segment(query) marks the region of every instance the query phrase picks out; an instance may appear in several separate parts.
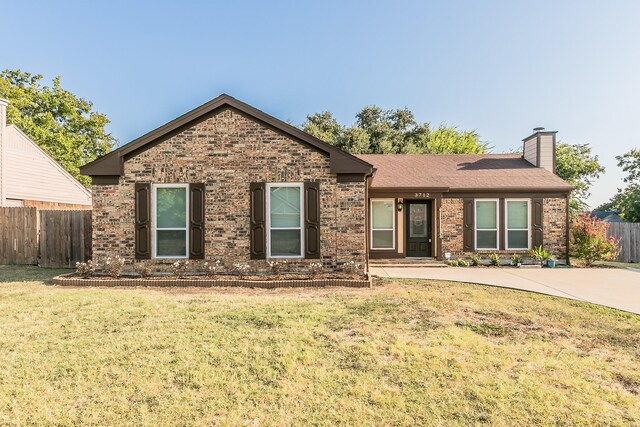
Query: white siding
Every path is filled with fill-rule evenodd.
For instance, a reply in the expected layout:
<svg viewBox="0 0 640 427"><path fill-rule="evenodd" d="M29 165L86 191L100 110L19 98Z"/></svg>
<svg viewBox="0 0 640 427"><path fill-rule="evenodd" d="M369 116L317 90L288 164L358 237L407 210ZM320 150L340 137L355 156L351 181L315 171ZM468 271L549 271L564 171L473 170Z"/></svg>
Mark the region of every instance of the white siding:
<svg viewBox="0 0 640 427"><path fill-rule="evenodd" d="M89 191L85 188L16 127L12 125L4 128L3 168L5 197L9 199L41 201L85 205L91 205L91 196Z"/></svg>
<svg viewBox="0 0 640 427"><path fill-rule="evenodd" d="M537 139L534 134L534 136L528 140L524 142L524 159L535 166L537 166Z"/></svg>
<svg viewBox="0 0 640 427"><path fill-rule="evenodd" d="M24 205L23 201L21 200L10 199L6 199L5 202L5 207L23 207Z"/></svg>

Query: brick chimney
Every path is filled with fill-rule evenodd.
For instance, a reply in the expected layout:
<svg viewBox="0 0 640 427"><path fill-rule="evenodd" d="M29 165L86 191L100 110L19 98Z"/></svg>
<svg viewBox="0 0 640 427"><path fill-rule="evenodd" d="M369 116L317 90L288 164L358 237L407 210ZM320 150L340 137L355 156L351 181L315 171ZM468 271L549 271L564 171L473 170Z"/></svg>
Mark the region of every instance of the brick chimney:
<svg viewBox="0 0 640 427"><path fill-rule="evenodd" d="M556 166L556 137L557 131L546 131L544 127L537 127L533 129L533 134L523 140L523 158L536 167L544 168L555 174Z"/></svg>
<svg viewBox="0 0 640 427"><path fill-rule="evenodd" d="M3 165L4 157L4 139L5 129L7 125L6 120L6 112L9 101L4 99L0 98L0 207L5 206L5 195L4 186L5 188L4 169Z"/></svg>

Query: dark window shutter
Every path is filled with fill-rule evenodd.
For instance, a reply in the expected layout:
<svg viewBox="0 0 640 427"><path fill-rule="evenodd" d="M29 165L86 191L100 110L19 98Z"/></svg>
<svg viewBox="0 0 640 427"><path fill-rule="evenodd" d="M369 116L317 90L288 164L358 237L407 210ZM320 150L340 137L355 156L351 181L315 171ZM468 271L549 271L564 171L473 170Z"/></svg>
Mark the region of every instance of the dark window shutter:
<svg viewBox="0 0 640 427"><path fill-rule="evenodd" d="M135 183L135 259L151 259L151 184L147 183Z"/></svg>
<svg viewBox="0 0 640 427"><path fill-rule="evenodd" d="M266 259L266 186L264 182L250 183L250 259Z"/></svg>
<svg viewBox="0 0 640 427"><path fill-rule="evenodd" d="M305 182L304 185L304 225L305 247L305 258L314 259L320 258L320 205L319 182Z"/></svg>
<svg viewBox="0 0 640 427"><path fill-rule="evenodd" d="M463 252L473 252L475 249L475 226L474 222L475 210L475 203L474 199L470 198L464 198L463 201Z"/></svg>
<svg viewBox="0 0 640 427"><path fill-rule="evenodd" d="M202 183L193 183L189 185L189 259L205 259L205 185Z"/></svg>
<svg viewBox="0 0 640 427"><path fill-rule="evenodd" d="M543 245L543 198L536 198L532 200L531 211L532 219L532 246L535 247Z"/></svg>

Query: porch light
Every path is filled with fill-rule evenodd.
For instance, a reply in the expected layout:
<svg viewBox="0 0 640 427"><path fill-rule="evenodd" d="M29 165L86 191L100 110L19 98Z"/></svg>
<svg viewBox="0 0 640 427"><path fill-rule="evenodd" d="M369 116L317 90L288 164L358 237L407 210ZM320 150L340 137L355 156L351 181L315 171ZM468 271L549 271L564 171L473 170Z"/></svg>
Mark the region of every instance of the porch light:
<svg viewBox="0 0 640 427"><path fill-rule="evenodd" d="M399 201L397 203L397 209L398 211L402 211L403 207L403 202Z"/></svg>

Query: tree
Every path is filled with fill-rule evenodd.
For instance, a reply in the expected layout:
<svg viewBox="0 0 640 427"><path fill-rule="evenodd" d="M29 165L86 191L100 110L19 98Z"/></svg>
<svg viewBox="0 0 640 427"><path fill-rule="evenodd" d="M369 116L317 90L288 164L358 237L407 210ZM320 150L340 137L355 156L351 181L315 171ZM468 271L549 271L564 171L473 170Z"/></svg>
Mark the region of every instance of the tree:
<svg viewBox="0 0 640 427"><path fill-rule="evenodd" d="M110 122L105 115L94 111L92 103L62 88L59 76L53 79L51 87L42 84L43 75L35 75L19 70L3 70L0 74L0 97L10 101L7 111L7 122L16 125L73 176L85 185L90 183L89 178L79 174L79 166L111 151L116 141L104 128Z"/></svg>
<svg viewBox="0 0 640 427"><path fill-rule="evenodd" d="M586 200L590 194L589 190L594 180L598 178L606 170L599 163L598 156L591 153L591 147L587 144L574 144L558 143L556 149L556 174L560 177L575 187L572 193L570 204L570 211L573 217L579 213L586 211L588 207Z"/></svg>
<svg viewBox="0 0 640 427"><path fill-rule="evenodd" d="M615 260L620 252L619 239L612 237L607 238L606 234L610 225L597 218L591 218L588 213L584 213L574 218L571 230L572 234L572 241L571 243L572 255L579 259L585 260L586 266L591 266L595 260Z"/></svg>
<svg viewBox="0 0 640 427"><path fill-rule="evenodd" d="M618 167L621 167L623 171L628 173L622 180L628 185L623 189L619 189L609 202L601 206L601 209L616 209L626 221L633 222L640 222L640 150L633 149L622 155L616 157Z"/></svg>
<svg viewBox="0 0 640 427"><path fill-rule="evenodd" d="M442 125L433 130L429 123L419 123L412 112L407 108L391 110L384 110L377 106L366 106L356 116L355 124L348 126L340 125L330 112L323 112L310 115L302 126L306 132L342 149L355 154L395 154L452 153L456 154L465 153L486 153L489 148L487 144L480 141L479 136L475 131L461 131L454 127Z"/></svg>

